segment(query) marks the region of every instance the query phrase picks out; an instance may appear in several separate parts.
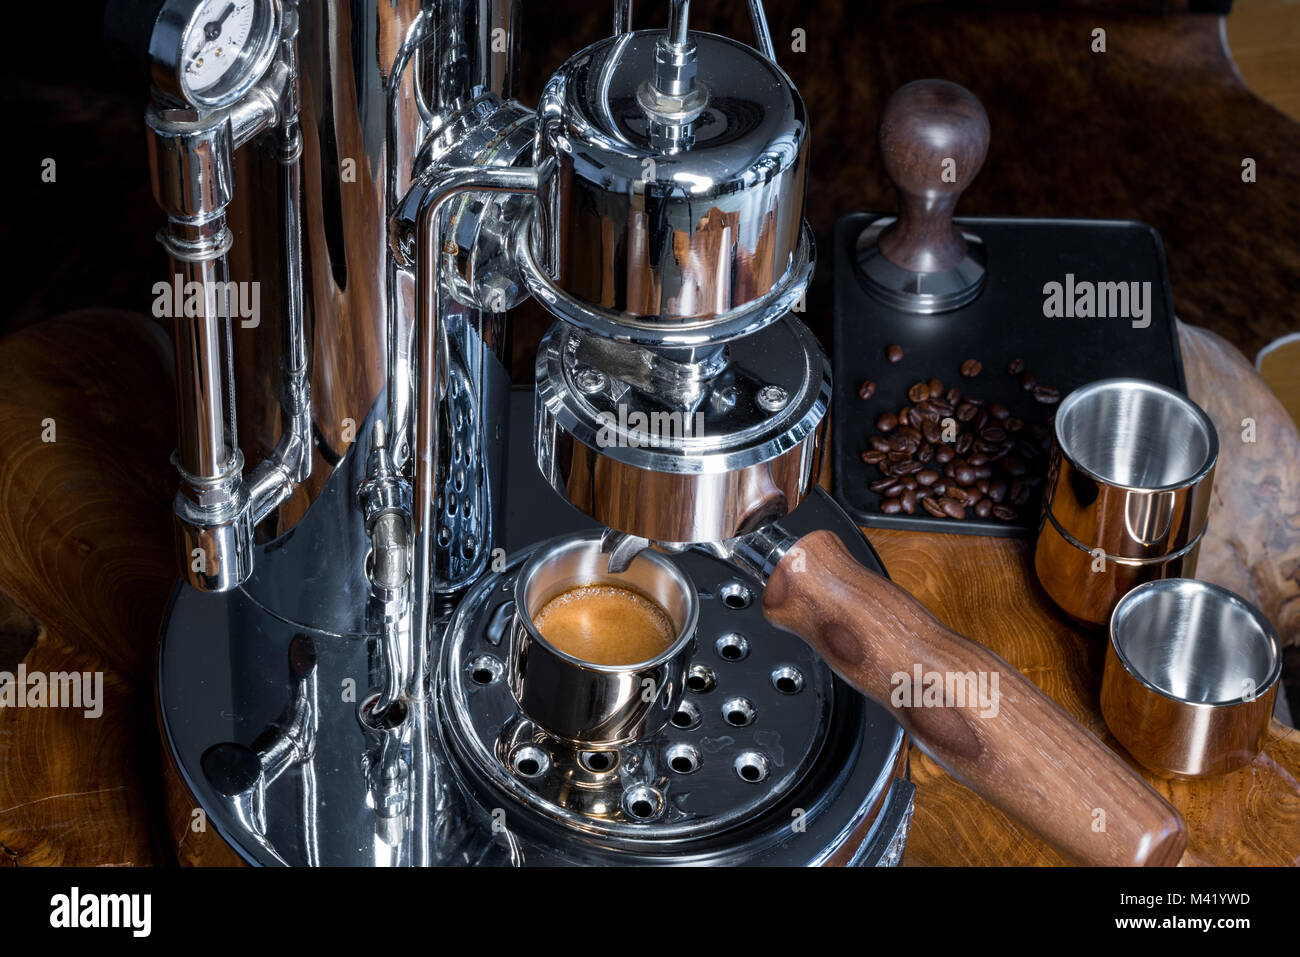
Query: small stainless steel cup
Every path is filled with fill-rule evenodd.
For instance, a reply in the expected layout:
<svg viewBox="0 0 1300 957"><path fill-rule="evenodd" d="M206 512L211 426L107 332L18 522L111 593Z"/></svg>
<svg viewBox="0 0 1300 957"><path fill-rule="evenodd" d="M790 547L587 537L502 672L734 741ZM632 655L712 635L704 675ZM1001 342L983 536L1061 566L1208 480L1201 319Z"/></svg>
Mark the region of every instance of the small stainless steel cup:
<svg viewBox="0 0 1300 957"><path fill-rule="evenodd" d="M1064 611L1084 623L1104 625L1121 596L1147 581L1194 575L1201 538L1205 528L1218 449L1217 432L1207 414L1183 394L1159 384L1137 379L1106 379L1079 388L1064 399L1055 415L1053 448L1035 556L1035 570L1045 590Z"/></svg>
<svg viewBox="0 0 1300 957"><path fill-rule="evenodd" d="M624 573L610 574L607 555L601 552L600 531L580 536L567 536L542 544L522 566L515 585L515 612L509 660L509 685L523 712L549 733L578 745L613 745L653 734L663 727L682 700L698 619L698 597L694 585L670 558L649 549L638 554ZM553 597L571 588L600 583L617 584L651 598L669 615L677 637L663 652L649 661L625 666L601 665L580 660L552 646L535 627L534 616Z"/></svg>
<svg viewBox="0 0 1300 957"><path fill-rule="evenodd" d="M1108 726L1123 746L1145 767L1165 777L1203 777L1225 773L1252 762L1265 743L1281 672L1281 647L1273 627L1255 607L1222 587L1196 580L1174 579L1146 583L1120 600L1112 616L1101 694L1101 710Z"/></svg>

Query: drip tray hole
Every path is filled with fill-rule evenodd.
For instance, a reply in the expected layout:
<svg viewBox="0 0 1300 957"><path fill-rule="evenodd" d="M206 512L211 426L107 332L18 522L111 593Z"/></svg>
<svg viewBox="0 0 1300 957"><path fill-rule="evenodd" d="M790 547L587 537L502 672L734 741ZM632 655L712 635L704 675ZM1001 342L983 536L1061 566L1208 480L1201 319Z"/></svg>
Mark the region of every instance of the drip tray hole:
<svg viewBox="0 0 1300 957"><path fill-rule="evenodd" d="M692 665L686 679L686 690L696 693L704 693L712 690L716 683L716 676L710 669L702 665Z"/></svg>
<svg viewBox="0 0 1300 957"><path fill-rule="evenodd" d="M662 793L656 788L646 785L638 785L625 792L622 804L625 812L633 821L649 821L659 817L663 810L664 802Z"/></svg>
<svg viewBox="0 0 1300 957"><path fill-rule="evenodd" d="M715 649L720 658L730 662L737 662L746 658L750 650L749 641L743 636L736 633L728 633L719 637L715 643Z"/></svg>
<svg viewBox="0 0 1300 957"><path fill-rule="evenodd" d="M700 753L695 747L687 744L677 744L668 749L666 755L670 769L677 774L692 774L700 768L702 761Z"/></svg>
<svg viewBox="0 0 1300 957"><path fill-rule="evenodd" d="M683 701L671 718L671 722L674 727L685 730L689 730L699 726L701 720L701 715L698 708L692 703L688 701Z"/></svg>
<svg viewBox="0 0 1300 957"><path fill-rule="evenodd" d="M482 655L473 659L469 664L469 672L471 680L477 685L482 686L490 685L497 681L504 673L504 668L500 661L490 655Z"/></svg>
<svg viewBox="0 0 1300 957"><path fill-rule="evenodd" d="M726 723L734 727L744 727L753 723L757 716L757 712L753 705L747 698L737 697L727 700L722 706L722 714Z"/></svg>
<svg viewBox="0 0 1300 957"><path fill-rule="evenodd" d="M524 778L536 778L542 776L550 768L550 757L545 751L535 745L523 745L513 751L510 758L510 765L515 774Z"/></svg>
<svg viewBox="0 0 1300 957"><path fill-rule="evenodd" d="M799 693L804 687L804 677L798 669L790 665L783 665L774 670L771 675L771 681L776 690L782 694L791 695Z"/></svg>
<svg viewBox="0 0 1300 957"><path fill-rule="evenodd" d="M750 751L738 755L734 763L734 768L741 779L751 783L759 783L766 779L770 772L769 762L766 756L757 752Z"/></svg>
<svg viewBox="0 0 1300 957"><path fill-rule="evenodd" d="M730 581L725 583L719 588L718 595L725 606L734 610L741 610L748 607L752 601L752 594L748 587L738 581Z"/></svg>
<svg viewBox="0 0 1300 957"><path fill-rule="evenodd" d="M589 751L580 753L578 760L580 765L587 771L598 774L612 771L618 764L618 753L613 751L605 751Z"/></svg>

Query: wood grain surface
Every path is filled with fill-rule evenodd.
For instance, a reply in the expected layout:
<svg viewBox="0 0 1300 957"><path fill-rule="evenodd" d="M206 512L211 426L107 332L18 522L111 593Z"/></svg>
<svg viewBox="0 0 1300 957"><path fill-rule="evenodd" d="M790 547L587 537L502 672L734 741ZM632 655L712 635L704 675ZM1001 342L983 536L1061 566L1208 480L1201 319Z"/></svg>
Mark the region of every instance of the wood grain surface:
<svg viewBox="0 0 1300 957"><path fill-rule="evenodd" d="M1180 339L1189 391L1214 421L1220 442L1220 454L1206 532L1196 575L1242 595L1259 608L1276 628L1284 646L1300 646L1300 434L1292 417L1247 359L1210 330L1180 324Z"/></svg>
<svg viewBox="0 0 1300 957"><path fill-rule="evenodd" d="M153 832L159 807L157 730L154 722L152 668L161 613L173 584L168 457L175 443L169 348L160 328L140 316L112 310L83 311L37 323L0 341L0 587L9 596L8 639L0 639L0 649L9 648L0 668L13 673L20 660L31 671L86 671L103 674L103 712L87 719L81 709L49 708L0 709L0 860L21 864L148 864L171 856ZM23 615L28 625L13 625Z"/></svg>
<svg viewBox="0 0 1300 957"><path fill-rule="evenodd" d="M1300 732L1273 720L1264 750L1249 766L1221 777L1192 781L1169 781L1148 773L1127 755L1106 727L1098 706L1105 651L1105 634L1082 631L1045 595L1033 570L1033 543L1007 539L880 529L866 530L892 580L922 602L943 624L981 643L1012 664L1086 728L1117 751L1183 814L1190 839L1181 863L1217 866L1243 864L1300 865ZM1203 545L1197 575L1242 593L1285 621L1294 610L1287 600L1269 602L1269 591L1254 582L1287 584L1297 555L1289 534L1275 551L1251 537L1273 520L1258 507L1260 475L1288 472L1294 480L1296 455L1284 453L1297 441L1295 426L1239 352L1199 328L1179 324L1190 395L1217 419L1215 408L1257 410L1259 435L1270 435L1275 458L1250 449L1223 457L1217 471L1210 529L1222 528ZM1068 863L1062 855L967 788L914 746L910 772L917 787L916 816L903 863L911 865L1058 865ZM823 484L829 487L829 469L823 471Z"/></svg>
<svg viewBox="0 0 1300 957"><path fill-rule="evenodd" d="M769 621L804 638L841 678L892 711L915 745L978 794L1078 863L1117 866L1169 865L1181 858L1187 835L1178 814L1107 748L998 655L943 626L912 595L856 563L834 533L823 530L804 535L782 558L764 590L763 611ZM953 684L954 676L967 676L963 686Z"/></svg>
<svg viewBox="0 0 1300 957"><path fill-rule="evenodd" d="M869 535L892 579L923 602L946 625L984 643L1055 699L1069 714L1112 747L1119 748L1102 721L1098 704L1104 653L1103 636L1079 633L1040 590L1032 573L1032 549L1029 543L1005 539L873 529ZM1250 766L1217 779L1171 782L1141 773L1184 816L1189 838L1184 864L1299 864L1300 855L1300 732L1273 722L1264 752ZM917 792L915 821L905 855L905 864L952 865L1062 864L1064 859L1039 839L974 794L914 747L911 768Z"/></svg>

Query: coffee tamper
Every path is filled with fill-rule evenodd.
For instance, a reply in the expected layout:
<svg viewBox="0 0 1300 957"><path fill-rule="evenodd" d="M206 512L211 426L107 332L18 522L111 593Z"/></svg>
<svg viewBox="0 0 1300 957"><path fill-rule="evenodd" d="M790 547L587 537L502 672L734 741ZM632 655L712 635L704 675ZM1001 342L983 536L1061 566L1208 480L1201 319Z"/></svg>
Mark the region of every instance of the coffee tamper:
<svg viewBox="0 0 1300 957"><path fill-rule="evenodd" d="M943 80L925 79L907 84L893 93L881 122L880 143L885 166L899 196L899 216L878 219L860 233L856 249L857 268L864 285L873 296L895 309L922 314L944 313L968 304L980 294L986 278L986 255L982 240L953 224L953 212L959 198L978 173L987 152L990 132L987 114L978 99L962 86Z"/></svg>

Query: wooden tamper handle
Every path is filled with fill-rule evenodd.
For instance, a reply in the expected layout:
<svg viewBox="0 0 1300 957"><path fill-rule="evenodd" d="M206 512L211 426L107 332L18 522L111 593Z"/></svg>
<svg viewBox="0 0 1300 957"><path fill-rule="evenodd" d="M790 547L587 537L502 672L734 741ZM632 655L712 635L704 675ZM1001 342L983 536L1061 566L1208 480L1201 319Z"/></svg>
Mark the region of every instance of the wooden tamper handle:
<svg viewBox="0 0 1300 957"><path fill-rule="evenodd" d="M890 710L917 745L968 787L1078 863L1096 865L1169 865L1177 862L1186 846L1186 828L1179 813L1115 754L1002 658L947 628L909 593L857 563L834 533L819 530L803 537L781 558L764 589L763 610L770 622L803 638L845 681ZM894 692L906 683L910 694L918 664L923 676L936 676L955 693L936 704ZM981 702L978 694L959 696L952 677L971 673L991 692L996 674L996 692Z"/></svg>
<svg viewBox="0 0 1300 957"><path fill-rule="evenodd" d="M881 233L878 243L881 254L893 264L907 271L925 273L943 272L960 264L966 254L966 243L951 220L958 199L978 173L988 149L990 133L988 117L980 101L964 87L944 80L928 79L908 83L894 92L881 119L880 142L886 170L899 195L899 219Z"/></svg>

